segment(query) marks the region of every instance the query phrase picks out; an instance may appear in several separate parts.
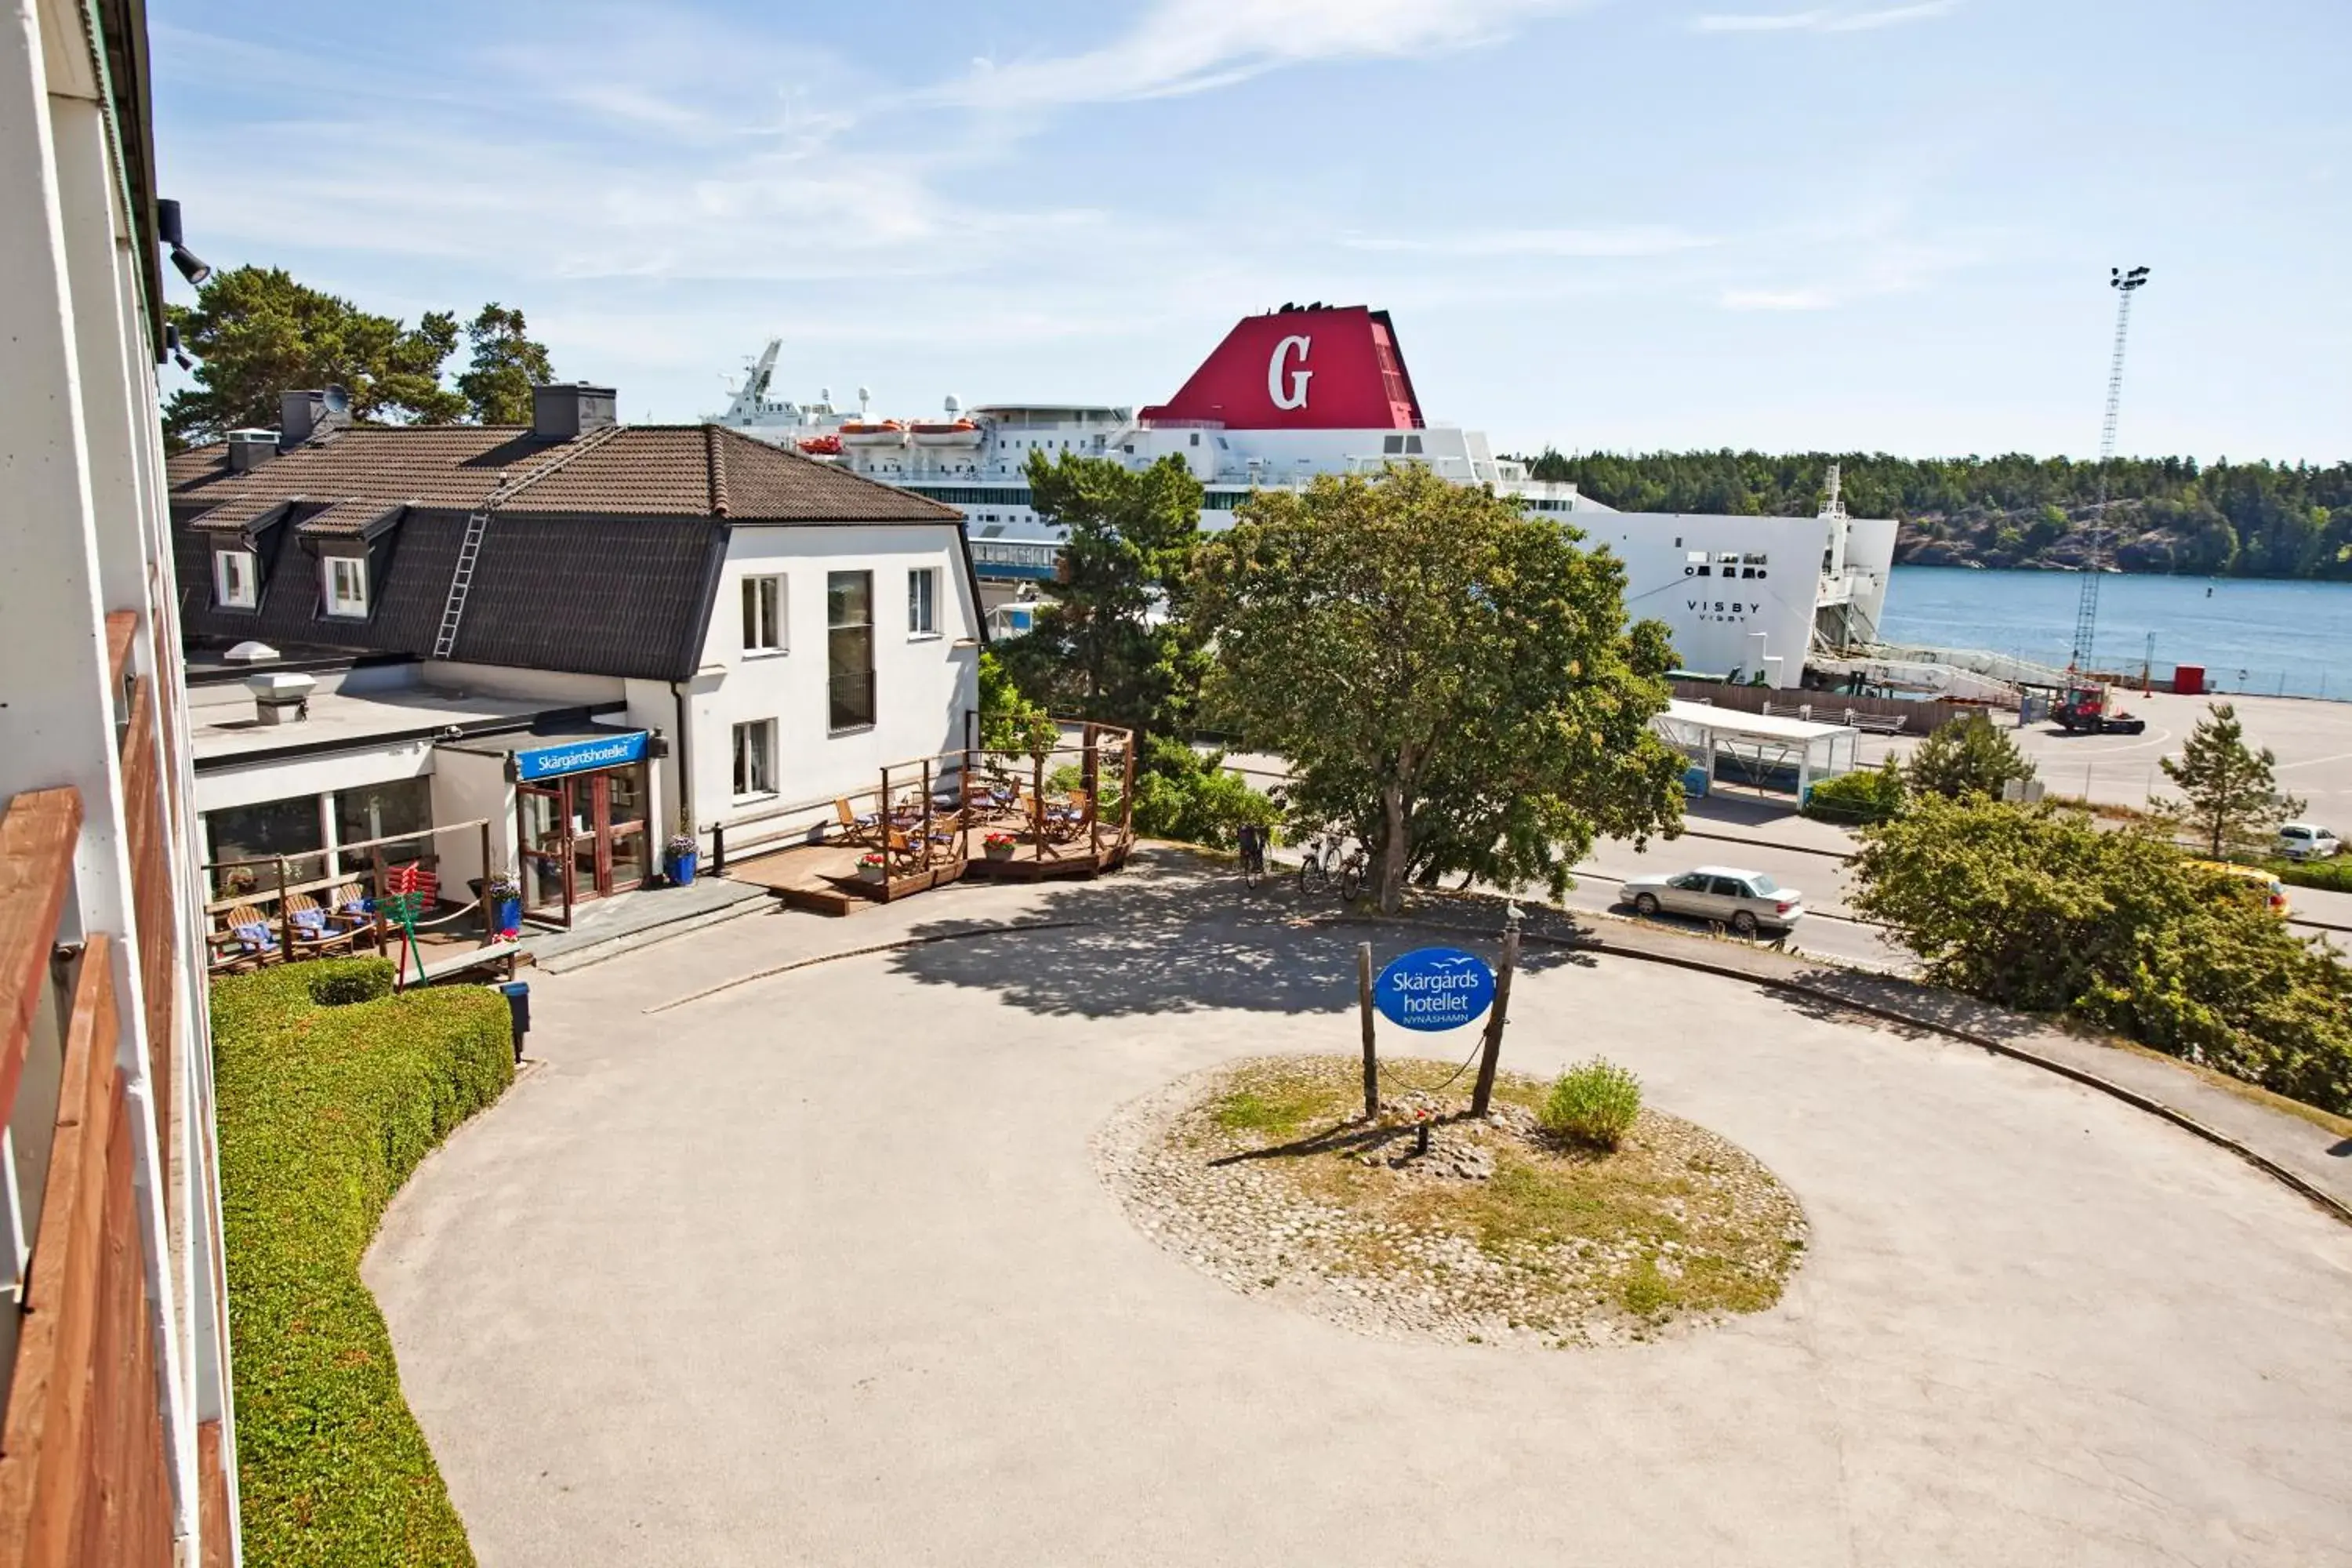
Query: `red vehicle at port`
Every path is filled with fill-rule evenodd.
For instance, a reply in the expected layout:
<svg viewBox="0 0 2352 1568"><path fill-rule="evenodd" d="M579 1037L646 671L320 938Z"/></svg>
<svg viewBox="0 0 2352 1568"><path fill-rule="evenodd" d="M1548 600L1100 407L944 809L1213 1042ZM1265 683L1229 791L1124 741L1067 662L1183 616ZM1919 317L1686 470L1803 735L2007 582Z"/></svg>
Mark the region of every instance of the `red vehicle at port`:
<svg viewBox="0 0 2352 1568"><path fill-rule="evenodd" d="M2068 733L2105 733L2138 734L2144 732L2147 721L2113 708L2108 689L2103 687L2080 687L2066 690L2052 709L2051 718Z"/></svg>

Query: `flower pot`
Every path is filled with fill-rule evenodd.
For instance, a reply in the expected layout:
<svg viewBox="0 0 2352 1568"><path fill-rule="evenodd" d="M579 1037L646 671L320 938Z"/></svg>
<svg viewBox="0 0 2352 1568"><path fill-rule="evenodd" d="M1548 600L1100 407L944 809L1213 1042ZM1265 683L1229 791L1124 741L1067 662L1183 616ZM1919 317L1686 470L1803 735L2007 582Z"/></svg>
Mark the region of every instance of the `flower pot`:
<svg viewBox="0 0 2352 1568"><path fill-rule="evenodd" d="M496 930L500 938L511 938L519 934L522 917L521 900L519 895L497 900L494 906Z"/></svg>
<svg viewBox="0 0 2352 1568"><path fill-rule="evenodd" d="M1004 861L1012 858L1016 846L1009 844L983 844L983 852L986 858L992 861Z"/></svg>
<svg viewBox="0 0 2352 1568"><path fill-rule="evenodd" d="M698 860L698 851L691 850L680 852L666 852L664 858L665 875L673 885L681 887L691 885L695 880Z"/></svg>
<svg viewBox="0 0 2352 1568"><path fill-rule="evenodd" d="M879 883L884 879L884 868L877 865L860 865L857 870L858 879L862 881Z"/></svg>

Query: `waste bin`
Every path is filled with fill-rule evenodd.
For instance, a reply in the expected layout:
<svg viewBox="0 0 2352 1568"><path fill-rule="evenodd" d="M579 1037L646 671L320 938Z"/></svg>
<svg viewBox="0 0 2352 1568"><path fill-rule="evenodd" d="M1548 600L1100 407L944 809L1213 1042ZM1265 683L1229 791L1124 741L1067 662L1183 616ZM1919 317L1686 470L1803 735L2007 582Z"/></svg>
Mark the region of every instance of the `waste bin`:
<svg viewBox="0 0 2352 1568"><path fill-rule="evenodd" d="M527 982L507 982L499 986L509 1007L512 1042L515 1059L518 1064L523 1059L523 1038L530 1029L530 987Z"/></svg>

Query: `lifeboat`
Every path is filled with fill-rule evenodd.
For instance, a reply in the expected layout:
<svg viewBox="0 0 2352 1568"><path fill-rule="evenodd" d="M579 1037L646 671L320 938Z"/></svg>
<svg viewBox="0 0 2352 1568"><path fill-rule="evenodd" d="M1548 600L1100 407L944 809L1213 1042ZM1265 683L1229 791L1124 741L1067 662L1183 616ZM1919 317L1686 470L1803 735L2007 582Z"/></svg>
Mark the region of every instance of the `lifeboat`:
<svg viewBox="0 0 2352 1568"><path fill-rule="evenodd" d="M878 422L845 421L839 428L838 438L843 446L866 447L906 445L907 438L906 427L900 421L886 419Z"/></svg>
<svg viewBox="0 0 2352 1568"><path fill-rule="evenodd" d="M842 450L842 442L836 435L827 435L799 438L796 444L802 453L812 456L839 456Z"/></svg>
<svg viewBox="0 0 2352 1568"><path fill-rule="evenodd" d="M919 447L972 447L980 445L981 432L978 425L970 419L958 418L945 421L915 421L907 426L913 443Z"/></svg>

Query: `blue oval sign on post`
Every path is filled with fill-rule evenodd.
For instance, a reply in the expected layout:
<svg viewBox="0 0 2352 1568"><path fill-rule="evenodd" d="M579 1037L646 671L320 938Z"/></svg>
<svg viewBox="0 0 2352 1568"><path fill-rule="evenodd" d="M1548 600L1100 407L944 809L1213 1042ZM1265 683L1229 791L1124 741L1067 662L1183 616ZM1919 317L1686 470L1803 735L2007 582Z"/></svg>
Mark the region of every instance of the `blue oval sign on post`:
<svg viewBox="0 0 2352 1568"><path fill-rule="evenodd" d="M1442 1031L1467 1025L1481 1016L1493 1002L1496 982L1490 967L1476 955L1460 950L1433 947L1411 951L1391 961L1379 973L1374 988L1375 1006L1391 1022L1413 1030Z"/></svg>

